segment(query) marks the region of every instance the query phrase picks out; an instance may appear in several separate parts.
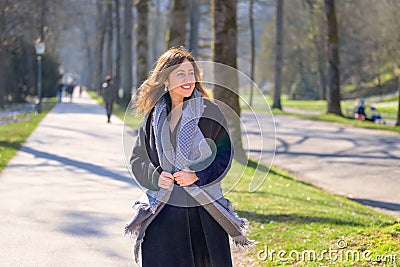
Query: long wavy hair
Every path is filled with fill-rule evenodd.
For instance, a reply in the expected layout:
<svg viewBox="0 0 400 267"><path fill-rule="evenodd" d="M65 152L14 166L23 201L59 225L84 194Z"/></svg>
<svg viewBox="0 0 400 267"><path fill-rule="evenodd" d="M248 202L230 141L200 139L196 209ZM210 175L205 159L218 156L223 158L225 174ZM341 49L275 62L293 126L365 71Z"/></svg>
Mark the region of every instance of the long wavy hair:
<svg viewBox="0 0 400 267"><path fill-rule="evenodd" d="M183 48L171 48L161 55L157 61L147 80L142 83L138 90L136 101L134 98L134 109L137 115L146 114L154 107L159 99L166 93L164 90L164 83L168 78L170 73L177 68L186 59L190 61L194 69L195 81L195 88L201 92L204 97L209 97L203 87L201 80L201 72L192 54Z"/></svg>

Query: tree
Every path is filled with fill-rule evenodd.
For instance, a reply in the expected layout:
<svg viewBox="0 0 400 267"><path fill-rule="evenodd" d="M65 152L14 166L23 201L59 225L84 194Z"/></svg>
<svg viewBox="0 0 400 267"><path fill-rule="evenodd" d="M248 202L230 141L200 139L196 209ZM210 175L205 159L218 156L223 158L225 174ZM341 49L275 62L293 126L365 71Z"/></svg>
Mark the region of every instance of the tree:
<svg viewBox="0 0 400 267"><path fill-rule="evenodd" d="M282 64L283 42L283 4L284 0L277 0L276 3L276 47L275 70L275 87L273 107L282 110L281 101L281 74Z"/></svg>
<svg viewBox="0 0 400 267"><path fill-rule="evenodd" d="M148 40L147 42L148 34L148 28L147 30L148 24L148 7L150 3L148 0L136 0L137 16L137 23L136 27L137 31L137 41L136 45L137 63L136 71L137 75L137 88L146 80L148 72Z"/></svg>
<svg viewBox="0 0 400 267"><path fill-rule="evenodd" d="M186 26L188 14L188 5L187 0L173 0L173 7L171 15L171 24L169 30L167 31L166 38L167 48L174 47L185 46L186 40Z"/></svg>
<svg viewBox="0 0 400 267"><path fill-rule="evenodd" d="M112 2L108 2L107 6L106 17L107 22L106 25L107 42L105 54L106 54L105 70L105 74L108 75L112 76L113 74L113 56L112 58L113 52L113 35L114 37L113 30L113 11Z"/></svg>
<svg viewBox="0 0 400 267"><path fill-rule="evenodd" d="M101 3L96 3L96 29L95 27L96 35L95 40L94 63L94 74L93 76L94 80L92 84L93 89L99 93L101 88L101 83L103 79L102 74L103 76L103 51L105 35L105 9Z"/></svg>
<svg viewBox="0 0 400 267"><path fill-rule="evenodd" d="M124 27L123 50L123 75L122 86L124 90L124 101L129 103L130 97L130 90L133 84L132 77L132 10L133 0L124 0Z"/></svg>
<svg viewBox="0 0 400 267"><path fill-rule="evenodd" d="M237 33L236 0L212 0L213 27L214 29L214 41L212 45L213 61L217 63L221 63L229 66L235 69L237 68ZM215 99L225 103L228 106L222 105L220 106L226 117L231 139L234 147L235 155L233 156L238 160L244 163L247 157L243 149L241 137L240 116L240 108L238 94L238 78L237 74L229 77L219 77L226 82L229 82L230 88L225 88L219 85L214 84L213 89ZM220 75L224 75L226 67L216 64L214 71L216 76ZM226 108L230 107L234 112Z"/></svg>
<svg viewBox="0 0 400 267"><path fill-rule="evenodd" d="M3 1L0 1L1 4L0 9L0 62L2 62L2 68L0 71L0 109L4 109L5 92L6 84L5 73L3 73L5 69L4 63L5 63L7 59L6 58L5 43L6 39L4 35L6 31L5 22L6 15L5 12L5 7Z"/></svg>
<svg viewBox="0 0 400 267"><path fill-rule="evenodd" d="M398 107L397 120L395 125L398 126L400 126L400 91L399 78L397 78L397 84L396 82L397 86L399 99L398 102Z"/></svg>
<svg viewBox="0 0 400 267"><path fill-rule="evenodd" d="M340 83L339 60L339 36L338 32L336 15L335 4L335 0L325 0L325 11L327 19L327 39L326 37L327 45L327 55L328 63L327 61L328 84L329 91L328 98L328 113L336 114L342 116L340 101Z"/></svg>
<svg viewBox="0 0 400 267"><path fill-rule="evenodd" d="M198 55L198 49L199 29L200 11L199 0L191 0L190 3L190 34L189 45L189 49L196 59Z"/></svg>
<svg viewBox="0 0 400 267"><path fill-rule="evenodd" d="M319 87L320 88L319 93L319 99L326 100L326 84L325 61L324 36L324 32L322 28L324 23L322 23L323 16L321 10L321 5L320 1L316 0L305 0L308 6L309 12L309 21L308 32L309 40L314 46L316 56L315 60L318 67L319 79L320 80Z"/></svg>
<svg viewBox="0 0 400 267"><path fill-rule="evenodd" d="M250 35L250 41L251 45L250 52L251 52L250 59L251 70L250 71L250 77L251 81L254 81L255 69L255 39L254 20L254 11L253 13L254 5L254 0L250 0L249 7L249 15ZM253 104L253 92L254 88L253 87L253 83L251 83L250 86L250 94L249 105L252 106Z"/></svg>
<svg viewBox="0 0 400 267"><path fill-rule="evenodd" d="M114 82L115 88L118 90L120 87L121 66L121 53L122 48L121 43L121 36L120 9L119 0L115 0L115 11L116 17L115 15L116 25L116 49L115 54L116 52L115 66L116 66ZM117 98L118 100L119 102L119 98Z"/></svg>

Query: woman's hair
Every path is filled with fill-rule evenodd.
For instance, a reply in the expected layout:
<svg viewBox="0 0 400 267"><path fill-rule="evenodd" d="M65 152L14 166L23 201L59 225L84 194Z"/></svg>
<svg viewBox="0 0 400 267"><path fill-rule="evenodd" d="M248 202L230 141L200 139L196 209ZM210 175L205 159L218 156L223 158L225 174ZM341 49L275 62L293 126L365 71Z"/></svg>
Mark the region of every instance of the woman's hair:
<svg viewBox="0 0 400 267"><path fill-rule="evenodd" d="M135 102L134 108L137 114L145 114L151 110L156 104L159 99L166 93L164 90L164 83L168 78L170 73L177 68L186 59L190 61L194 69L195 79L195 88L201 92L203 96L208 97L208 95L204 89L201 80L201 72L195 61L193 55L182 47L180 48L171 48L161 55L150 74L148 78L138 89L138 95Z"/></svg>

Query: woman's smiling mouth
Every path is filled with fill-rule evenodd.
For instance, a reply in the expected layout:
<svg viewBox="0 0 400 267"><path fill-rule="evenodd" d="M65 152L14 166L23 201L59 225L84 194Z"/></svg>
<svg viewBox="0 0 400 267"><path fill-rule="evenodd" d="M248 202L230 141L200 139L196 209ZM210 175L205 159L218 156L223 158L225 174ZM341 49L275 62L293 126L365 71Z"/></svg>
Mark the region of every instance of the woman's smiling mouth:
<svg viewBox="0 0 400 267"><path fill-rule="evenodd" d="M192 86L191 84L185 84L180 87L183 88L185 90L189 90L193 87Z"/></svg>

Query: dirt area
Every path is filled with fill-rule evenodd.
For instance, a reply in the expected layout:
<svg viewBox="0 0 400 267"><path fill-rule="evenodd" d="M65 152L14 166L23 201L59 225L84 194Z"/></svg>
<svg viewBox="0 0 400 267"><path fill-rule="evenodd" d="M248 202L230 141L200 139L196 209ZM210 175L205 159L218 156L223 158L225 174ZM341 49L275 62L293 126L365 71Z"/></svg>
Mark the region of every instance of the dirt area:
<svg viewBox="0 0 400 267"><path fill-rule="evenodd" d="M254 258L249 255L247 255L247 252L239 249L237 248L231 247L232 257L233 266L236 267L253 267L257 266L255 261Z"/></svg>

